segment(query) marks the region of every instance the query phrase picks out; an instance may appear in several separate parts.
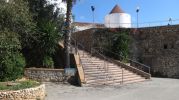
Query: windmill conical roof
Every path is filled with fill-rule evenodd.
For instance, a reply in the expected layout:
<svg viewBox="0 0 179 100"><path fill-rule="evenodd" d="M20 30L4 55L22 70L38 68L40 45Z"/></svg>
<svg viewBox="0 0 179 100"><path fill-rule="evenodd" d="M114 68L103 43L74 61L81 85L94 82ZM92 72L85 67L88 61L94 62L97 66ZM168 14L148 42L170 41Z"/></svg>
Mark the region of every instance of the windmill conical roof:
<svg viewBox="0 0 179 100"><path fill-rule="evenodd" d="M116 6L111 10L110 14L115 13L124 13L124 12L118 5L114 5Z"/></svg>

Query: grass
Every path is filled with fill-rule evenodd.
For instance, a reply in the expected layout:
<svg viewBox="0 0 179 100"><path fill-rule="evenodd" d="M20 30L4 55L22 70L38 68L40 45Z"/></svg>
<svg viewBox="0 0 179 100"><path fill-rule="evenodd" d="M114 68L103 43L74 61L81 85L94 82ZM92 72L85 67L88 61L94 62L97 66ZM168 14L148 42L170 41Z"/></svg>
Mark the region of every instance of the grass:
<svg viewBox="0 0 179 100"><path fill-rule="evenodd" d="M0 82L0 91L3 90L7 91L10 90L17 90L29 88L34 87L39 85L41 84L35 81L29 80L25 80L27 81L12 82L9 83L12 83L16 85L8 85L9 82L5 82Z"/></svg>

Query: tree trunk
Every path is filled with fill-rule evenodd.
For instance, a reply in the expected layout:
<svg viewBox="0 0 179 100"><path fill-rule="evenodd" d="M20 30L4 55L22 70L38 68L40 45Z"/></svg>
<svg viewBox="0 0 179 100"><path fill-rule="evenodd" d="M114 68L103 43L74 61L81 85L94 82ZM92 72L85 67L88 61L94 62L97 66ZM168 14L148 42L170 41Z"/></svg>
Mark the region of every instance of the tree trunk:
<svg viewBox="0 0 179 100"><path fill-rule="evenodd" d="M65 58L66 58L65 62L66 62L65 66L66 68L70 68L70 46L71 38L70 40L71 36L71 19L72 5L72 0L67 0L67 8L66 19L65 26L66 24L65 28L66 26L65 38L64 42L65 52Z"/></svg>

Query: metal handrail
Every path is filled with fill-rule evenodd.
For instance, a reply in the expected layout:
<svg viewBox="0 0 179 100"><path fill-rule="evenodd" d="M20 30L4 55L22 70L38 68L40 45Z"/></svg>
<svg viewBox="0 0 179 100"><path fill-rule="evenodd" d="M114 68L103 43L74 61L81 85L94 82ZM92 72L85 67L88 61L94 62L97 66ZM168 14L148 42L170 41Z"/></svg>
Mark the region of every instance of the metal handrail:
<svg viewBox="0 0 179 100"><path fill-rule="evenodd" d="M92 49L92 54L93 54L93 51L95 52L104 59L104 63L106 62L107 63L108 61L111 61L111 59L108 59L107 57L100 53L100 52L93 48L91 48ZM108 75L108 77L109 79L112 79L114 84L114 79L112 79L112 77ZM107 71L110 71L108 69L109 66L108 65L106 67L107 68ZM123 75L122 75L122 79L123 79ZM104 65L106 65L105 63ZM124 74L122 73L122 74Z"/></svg>
<svg viewBox="0 0 179 100"><path fill-rule="evenodd" d="M101 70L100 70L103 65L101 64L96 66L98 69L98 70L102 72L102 74L108 78L109 78L108 75L107 73L106 75L106 72L103 73L103 70ZM87 59L88 62L94 64L92 65L97 65L93 63L91 59ZM82 62L81 64L83 65ZM82 52L84 53L84 51ZM82 55L84 56L84 54ZM104 67L102 68L104 69ZM106 71L105 69L104 72L105 71ZM80 59L81 59L81 58L80 57ZM100 68L100 66L101 66L101 67ZM107 82L107 79L106 80Z"/></svg>
<svg viewBox="0 0 179 100"><path fill-rule="evenodd" d="M138 69L139 69L150 74L150 67L144 64L141 63L134 60L125 57L111 51L103 48L104 48L94 47L94 49L102 49L115 55L122 58L122 59L125 59L125 60L129 61L130 65ZM143 67L142 69L135 65L134 64L137 64L140 65L141 67ZM148 71L145 70L143 70L147 68ZM135 63L133 64L133 63ZM143 69L143 68L145 68Z"/></svg>
<svg viewBox="0 0 179 100"><path fill-rule="evenodd" d="M79 45L82 49L83 51L83 55L84 57L84 53L85 47L80 43L76 43L78 42L74 41L75 42L75 46L76 54L77 52L79 56L80 56L79 52L78 47ZM100 70L101 68L99 67L103 65L101 64L96 66L99 70L100 71L102 72L104 70ZM92 65L97 65L93 63L91 59L87 59L88 62L94 64ZM81 65L83 65L81 59L81 57L80 57L79 58ZM104 74L107 78L108 74L105 74L106 72ZM71 38L74 40L76 39ZM84 73L84 68L83 71ZM85 79L85 74L84 77ZM72 45L71 46L72 48Z"/></svg>

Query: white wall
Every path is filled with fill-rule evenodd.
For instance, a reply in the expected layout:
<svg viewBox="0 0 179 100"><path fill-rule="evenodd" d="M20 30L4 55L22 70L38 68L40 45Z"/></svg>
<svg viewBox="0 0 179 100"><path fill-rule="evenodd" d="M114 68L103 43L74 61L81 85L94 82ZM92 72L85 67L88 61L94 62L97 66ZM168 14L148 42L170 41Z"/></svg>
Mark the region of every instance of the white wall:
<svg viewBox="0 0 179 100"><path fill-rule="evenodd" d="M110 28L120 28L118 27L125 28L131 28L131 16L129 14L123 13L115 13L107 15L105 17L105 27Z"/></svg>
<svg viewBox="0 0 179 100"><path fill-rule="evenodd" d="M61 1L63 0L47 0L49 4L55 4L55 9L53 10L57 10L57 8L58 8L61 14L65 14L67 10L67 6L66 8L67 4L63 2Z"/></svg>
<svg viewBox="0 0 179 100"><path fill-rule="evenodd" d="M86 25L84 26L75 26L75 32L84 30L89 29L95 27L92 25Z"/></svg>

